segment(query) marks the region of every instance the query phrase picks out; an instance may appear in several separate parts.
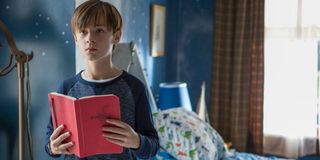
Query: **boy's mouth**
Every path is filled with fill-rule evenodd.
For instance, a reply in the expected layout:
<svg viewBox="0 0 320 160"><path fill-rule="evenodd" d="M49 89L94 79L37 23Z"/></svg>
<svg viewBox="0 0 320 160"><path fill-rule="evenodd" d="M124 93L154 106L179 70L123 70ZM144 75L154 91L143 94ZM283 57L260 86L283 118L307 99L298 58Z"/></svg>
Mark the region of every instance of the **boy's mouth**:
<svg viewBox="0 0 320 160"><path fill-rule="evenodd" d="M90 48L86 48L85 51L96 51L98 49L94 48L88 47Z"/></svg>

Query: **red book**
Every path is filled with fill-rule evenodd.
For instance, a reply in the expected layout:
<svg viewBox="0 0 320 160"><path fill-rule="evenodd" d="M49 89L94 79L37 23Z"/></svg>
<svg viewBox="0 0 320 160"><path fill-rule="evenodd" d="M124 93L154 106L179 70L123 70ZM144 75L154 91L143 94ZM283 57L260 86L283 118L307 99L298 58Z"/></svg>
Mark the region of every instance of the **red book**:
<svg viewBox="0 0 320 160"><path fill-rule="evenodd" d="M53 92L48 94L51 114L53 126L55 128L63 123L64 127L64 131L69 131L72 135L64 141L67 142L72 141L74 145L67 150L81 158L93 155L100 154L111 154L122 153L123 147L112 143L106 140L102 135L102 127L106 125L112 125L105 122L107 118L120 120L120 105L119 98L114 95L98 95L83 97L77 99L73 97Z"/></svg>

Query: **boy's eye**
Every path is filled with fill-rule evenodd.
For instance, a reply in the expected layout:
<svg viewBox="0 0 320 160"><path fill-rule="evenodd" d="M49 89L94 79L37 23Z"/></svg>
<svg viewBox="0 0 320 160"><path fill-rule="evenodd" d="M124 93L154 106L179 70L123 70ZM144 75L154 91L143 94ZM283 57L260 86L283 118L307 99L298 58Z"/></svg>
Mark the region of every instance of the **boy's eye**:
<svg viewBox="0 0 320 160"><path fill-rule="evenodd" d="M104 33L104 29L98 28L97 31L99 33Z"/></svg>
<svg viewBox="0 0 320 160"><path fill-rule="evenodd" d="M80 33L82 35L86 34L87 32L84 30L80 30L79 34Z"/></svg>

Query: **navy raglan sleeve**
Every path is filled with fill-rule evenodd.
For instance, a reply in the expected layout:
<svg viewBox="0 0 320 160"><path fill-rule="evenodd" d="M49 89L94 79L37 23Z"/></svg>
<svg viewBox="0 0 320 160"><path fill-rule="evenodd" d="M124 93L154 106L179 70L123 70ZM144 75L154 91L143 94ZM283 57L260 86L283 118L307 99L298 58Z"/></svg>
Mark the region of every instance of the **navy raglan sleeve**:
<svg viewBox="0 0 320 160"><path fill-rule="evenodd" d="M157 152L159 148L159 140L157 132L154 127L153 122L153 120L149 103L146 94L144 87L143 86L141 93L138 98L136 102L135 117L136 122L135 125L136 126L136 130L139 134L140 138L140 147L137 149L131 149L134 154L138 157L144 159L148 159L156 155Z"/></svg>

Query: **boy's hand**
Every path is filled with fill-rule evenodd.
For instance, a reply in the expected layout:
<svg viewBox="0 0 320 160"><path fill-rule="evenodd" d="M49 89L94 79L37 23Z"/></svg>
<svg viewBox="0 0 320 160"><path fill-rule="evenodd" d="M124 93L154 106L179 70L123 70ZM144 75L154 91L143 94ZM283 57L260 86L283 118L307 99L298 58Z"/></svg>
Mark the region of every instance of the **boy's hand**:
<svg viewBox="0 0 320 160"><path fill-rule="evenodd" d="M69 132L61 133L64 127L65 126L61 125L55 129L50 137L50 141L49 146L50 144L51 153L55 155L60 154L73 154L69 152L68 153L67 148L68 148L74 145L73 144L72 142L64 143L62 143L63 141L64 140L70 136L70 134Z"/></svg>
<svg viewBox="0 0 320 160"><path fill-rule="evenodd" d="M105 139L113 143L124 147L131 148L138 148L140 145L140 138L138 134L131 128L131 126L119 120L107 119L106 122L112 124L116 126L105 126L102 128L103 132L103 137L105 137Z"/></svg>

